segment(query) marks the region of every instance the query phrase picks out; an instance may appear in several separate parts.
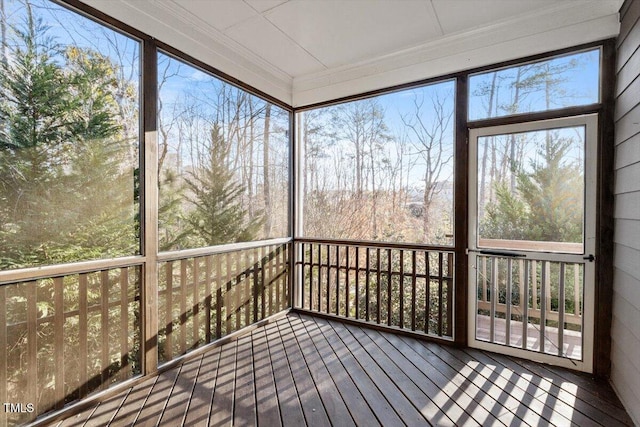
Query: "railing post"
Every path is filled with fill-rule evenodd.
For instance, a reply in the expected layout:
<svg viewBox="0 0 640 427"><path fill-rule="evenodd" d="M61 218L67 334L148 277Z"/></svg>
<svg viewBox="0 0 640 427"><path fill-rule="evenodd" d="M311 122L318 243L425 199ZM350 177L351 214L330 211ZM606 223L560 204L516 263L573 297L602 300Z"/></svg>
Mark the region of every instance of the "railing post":
<svg viewBox="0 0 640 427"><path fill-rule="evenodd" d="M100 330L101 336L101 344L100 348L101 358L101 373L100 371L101 380L100 389L107 389L109 377L108 372L108 367L110 363L110 348L109 325L109 290L111 286L109 274L109 270L102 270L100 273L100 322L101 326Z"/></svg>
<svg viewBox="0 0 640 427"><path fill-rule="evenodd" d="M79 364L78 368L79 372L79 396L86 396L88 393L88 323L88 282L87 273L80 274L78 279L79 291L79 303L78 301L79 313L78 317L79 323L79 335L78 342Z"/></svg>
<svg viewBox="0 0 640 427"><path fill-rule="evenodd" d="M57 277L53 279L54 285L54 344L55 369L54 406L55 409L61 409L64 405L65 392L64 388L65 378L64 349L65 340L64 339L64 286L63 277Z"/></svg>
<svg viewBox="0 0 640 427"><path fill-rule="evenodd" d="M360 289L360 247L356 245L355 250L355 294L354 305L355 309L354 316L355 320L360 318L360 307L359 303Z"/></svg>
<svg viewBox="0 0 640 427"><path fill-rule="evenodd" d="M562 261L560 264L560 272L558 294L558 298L559 302L558 311L558 354L561 358L564 354L564 342L565 320L565 268L566 264Z"/></svg>
<svg viewBox="0 0 640 427"><path fill-rule="evenodd" d="M7 336L7 312L6 301L7 303L6 292L7 288L0 284L0 351L2 355L0 358L0 402L2 403L7 402L7 363L9 350L7 344L8 343ZM6 414L0 414L0 423L6 423Z"/></svg>
<svg viewBox="0 0 640 427"><path fill-rule="evenodd" d="M303 135L302 134L304 114L295 115L290 112L290 145L290 159L289 188L290 192L289 203L289 229L292 239L290 246L290 303L291 307L303 307L304 302L302 288L305 284L304 269L303 263L305 255L304 250L304 245L297 245L295 239L303 234L303 217L304 189L303 185L305 172L302 168L304 157ZM313 259L311 255L310 260L310 271L309 278L311 282L312 263ZM310 306L313 298L310 292L309 298ZM310 289L313 287L310 281Z"/></svg>
<svg viewBox="0 0 640 427"><path fill-rule="evenodd" d="M120 369L119 378L123 381L130 377L131 370L131 366L129 363L129 351L130 353L128 323L129 325L128 307L129 301L128 297L129 283L129 267L120 268L120 278L119 282L120 286L120 339Z"/></svg>
<svg viewBox="0 0 640 427"><path fill-rule="evenodd" d="M37 345L37 338L38 330L37 321L38 317L37 300L37 283L35 280L30 282L25 283L26 288L27 324L26 330L27 342L27 354L26 358L27 378L27 390L26 397L34 402L34 412L29 415L29 420L33 420L41 411L38 401L38 395L37 354L38 350Z"/></svg>
<svg viewBox="0 0 640 427"><path fill-rule="evenodd" d="M447 254L447 291L446 310L447 326L446 331L446 335L453 338L453 312L454 314L453 300L454 276L453 272L455 267L454 258L454 253L451 252Z"/></svg>
<svg viewBox="0 0 640 427"><path fill-rule="evenodd" d="M454 259L455 269L453 288L454 292L454 307L453 312L455 321L453 330L454 340L459 346L466 346L468 341L468 318L467 314L468 300L468 278L466 249L468 244L468 220L467 216L468 198L468 169L469 165L467 112L468 98L468 77L464 75L456 78L455 123L455 150L454 205L455 219L454 217L455 255Z"/></svg>
<svg viewBox="0 0 640 427"><path fill-rule="evenodd" d="M142 239L142 252L145 257L141 294L143 367L143 374L151 374L157 370L158 360L158 271L157 263L158 245L157 233L158 225L158 155L157 132L157 48L155 42L150 40L143 40L142 78L143 86L142 95L143 120L142 127L144 134L141 145L141 156L140 175L143 179L141 203L140 209L144 214L144 220L141 225Z"/></svg>

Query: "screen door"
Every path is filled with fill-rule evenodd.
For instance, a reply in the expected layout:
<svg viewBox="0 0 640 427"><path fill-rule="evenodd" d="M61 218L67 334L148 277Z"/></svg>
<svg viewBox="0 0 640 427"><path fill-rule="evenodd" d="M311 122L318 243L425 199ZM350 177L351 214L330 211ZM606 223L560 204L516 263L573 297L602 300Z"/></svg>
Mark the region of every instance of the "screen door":
<svg viewBox="0 0 640 427"><path fill-rule="evenodd" d="M592 372L594 298L596 163L597 116L593 115L582 116L474 129L470 130L469 243L469 325L471 346L511 355Z"/></svg>

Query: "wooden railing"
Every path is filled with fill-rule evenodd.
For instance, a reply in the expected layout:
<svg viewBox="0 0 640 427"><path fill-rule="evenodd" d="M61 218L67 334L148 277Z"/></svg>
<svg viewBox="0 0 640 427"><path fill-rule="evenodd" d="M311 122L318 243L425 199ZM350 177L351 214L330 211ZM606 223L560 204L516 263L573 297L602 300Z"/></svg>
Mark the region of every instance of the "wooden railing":
<svg viewBox="0 0 640 427"><path fill-rule="evenodd" d="M21 424L122 381L141 374L142 311L141 305L142 276L144 257L128 258L81 263L6 273L15 277L0 282L0 394L0 404L14 405L0 408L0 426ZM289 238L265 242L189 251L159 255L158 269L159 360L166 362L195 348L223 337L290 307L289 266L291 244Z"/></svg>
<svg viewBox="0 0 640 427"><path fill-rule="evenodd" d="M289 292L289 259L290 243L280 243L183 258L176 256L159 262L158 293L159 315L159 362L166 362L193 349L216 340L285 309L290 307Z"/></svg>
<svg viewBox="0 0 640 427"><path fill-rule="evenodd" d="M567 357L581 358L581 340L583 289L583 264L557 261L513 258L483 255L477 257L477 314L487 319L486 326L478 325L477 335L484 340ZM569 343L570 339L576 343Z"/></svg>
<svg viewBox="0 0 640 427"><path fill-rule="evenodd" d="M10 403L14 407L0 407L0 425L13 425L25 423L46 412L61 408L67 403L84 397L95 391L106 389L112 383L130 378L141 373L140 342L140 299L141 265L128 265L99 270L0 285L0 404Z"/></svg>
<svg viewBox="0 0 640 427"><path fill-rule="evenodd" d="M523 240L490 239L484 238L478 238L478 247L483 248L512 250L519 251L535 251L555 253L556 252L578 254L583 252L583 243L563 242L537 241Z"/></svg>
<svg viewBox="0 0 640 427"><path fill-rule="evenodd" d="M453 332L453 286L454 254L452 248L413 246L399 244L359 243L347 241L304 239L296 239L296 253L299 258L296 262L297 273L302 282L298 286L299 295L297 308L376 324L418 333L450 338Z"/></svg>

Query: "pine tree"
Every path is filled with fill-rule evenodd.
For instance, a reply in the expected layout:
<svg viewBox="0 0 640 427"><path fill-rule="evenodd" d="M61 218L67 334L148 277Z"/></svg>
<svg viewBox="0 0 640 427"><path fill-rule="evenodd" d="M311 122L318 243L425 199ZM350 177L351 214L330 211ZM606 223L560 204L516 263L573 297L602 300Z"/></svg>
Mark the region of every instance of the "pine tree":
<svg viewBox="0 0 640 427"><path fill-rule="evenodd" d="M2 200L3 222L0 231L0 245L2 249L0 264L4 267L37 264L39 259L47 257L46 249L40 243L53 240L59 225L57 218L41 208L50 204L59 188L55 178L62 174L62 166L65 162L65 152L70 120L66 107L69 103L66 77L53 59L59 48L48 40L38 41L38 36L47 30L29 14L23 28L12 27L17 39L11 53L11 61L2 62L0 74L0 167L0 192Z"/></svg>
<svg viewBox="0 0 640 427"><path fill-rule="evenodd" d="M133 254L136 248L133 157L134 141L125 139L118 110L113 63L105 56L86 48L66 48L48 35L48 29L35 16L39 10L26 0L14 15L24 19L17 26L5 21L11 40L7 40L5 61L0 61L0 270ZM37 366L26 365L21 350L32 344L24 333L10 338L7 353L7 384L19 397L27 388L27 371L35 370L41 386L30 400L39 402L39 413L50 410L56 351L53 329L44 327L37 332ZM22 318L29 289L37 289L37 304L39 315L45 317L58 310L54 296L59 296L51 279L44 279L35 284L15 286L7 296L6 307L8 324ZM72 275L64 278L63 307L68 311L70 307L78 307L79 280ZM78 317L70 316L65 323L65 348L78 349ZM104 295L94 286L97 276L89 275L85 299L91 305L99 304ZM86 323L88 349L99 345L100 331L95 322ZM86 371L91 372L106 368L97 358L90 359ZM73 373L76 360L73 354L65 354L65 369ZM101 381L99 375L85 384L90 391L95 390ZM128 306L130 320L139 312L134 303ZM110 377L118 368L118 362L108 367ZM131 353L131 359L138 359L135 347ZM67 399L79 395L70 390ZM127 83L118 81L119 89Z"/></svg>
<svg viewBox="0 0 640 427"><path fill-rule="evenodd" d="M561 136L556 132L546 130L546 137L543 145L538 151L539 160L530 160L529 170L518 167L516 192L512 192L506 182L495 184L496 202L488 205L485 216L480 225L480 233L484 238L560 242L581 242L583 226L583 172L579 161L566 161L569 152L574 149L575 139Z"/></svg>
<svg viewBox="0 0 640 427"><path fill-rule="evenodd" d="M496 199L496 203L491 203L487 205L483 220L480 225L480 235L485 238L495 239L518 240L533 240L529 238L527 221L529 220L529 210L527 204L517 194L512 192L507 184L503 182L497 182L494 187Z"/></svg>
<svg viewBox="0 0 640 427"><path fill-rule="evenodd" d="M170 168L166 168L161 174L159 181L159 194L160 194L158 210L159 212L159 247L160 251L164 251L184 249L191 233L191 228L180 226L184 220L184 214L182 206L183 202L185 186L181 181L175 171Z"/></svg>
<svg viewBox="0 0 640 427"><path fill-rule="evenodd" d="M528 207L530 220L528 224L528 232L529 240L567 242L581 242L583 229L583 207L584 201L583 190L584 186L582 168L578 161L566 162L568 152L573 148L574 142L572 138L560 137L548 131L545 143L539 153L541 161L531 161L531 173L519 173L518 178L518 191Z"/></svg>
<svg viewBox="0 0 640 427"><path fill-rule="evenodd" d="M186 179L187 188L193 194L190 198L194 208L187 218L188 223L198 237L204 244L209 246L228 243L250 241L257 236L263 224L263 214L259 213L253 218L248 218L248 211L241 205L241 199L244 188L235 181L234 175L227 165L228 149L221 132L219 125L214 124L210 133L210 146L204 164L199 168L191 172L191 179Z"/></svg>
<svg viewBox="0 0 640 427"><path fill-rule="evenodd" d="M65 71L69 76L73 107L69 110L76 116L71 125L74 144L70 154L71 161L68 170L68 191L65 198L66 212L73 215L73 229L69 230L67 242L60 247L61 254L73 261L83 257L96 258L107 256L113 257L133 254L138 250L135 218L137 207L134 201L134 165L130 164L131 151L136 151L123 134L121 125L116 121L118 110L115 91L117 87L114 66L108 58L93 50L70 48L65 51L67 62ZM77 248L80 252L75 254L71 248Z"/></svg>
<svg viewBox="0 0 640 427"><path fill-rule="evenodd" d="M114 66L110 60L96 52L78 48L65 48L47 36L48 28L39 22L28 7L23 27L10 26L15 37L10 46L10 60L0 64L0 225L0 268L13 268L131 254L137 249L133 208L134 177L126 156L131 151L131 142L124 141L120 126L116 120L117 108L114 92Z"/></svg>

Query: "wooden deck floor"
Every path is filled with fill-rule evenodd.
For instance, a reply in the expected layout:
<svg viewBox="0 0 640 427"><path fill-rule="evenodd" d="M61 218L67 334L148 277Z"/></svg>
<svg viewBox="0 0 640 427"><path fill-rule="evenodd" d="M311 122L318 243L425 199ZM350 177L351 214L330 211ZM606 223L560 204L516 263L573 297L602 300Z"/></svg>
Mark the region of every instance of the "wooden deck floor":
<svg viewBox="0 0 640 427"><path fill-rule="evenodd" d="M633 425L609 385L596 383L585 375L474 350L463 350L318 318L291 313L277 322L255 330L250 334L212 350L175 368L147 380L77 415L54 424L60 426L151 425L174 426L238 425L281 426L337 426L508 425L608 426Z"/></svg>

